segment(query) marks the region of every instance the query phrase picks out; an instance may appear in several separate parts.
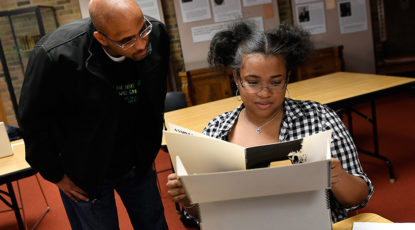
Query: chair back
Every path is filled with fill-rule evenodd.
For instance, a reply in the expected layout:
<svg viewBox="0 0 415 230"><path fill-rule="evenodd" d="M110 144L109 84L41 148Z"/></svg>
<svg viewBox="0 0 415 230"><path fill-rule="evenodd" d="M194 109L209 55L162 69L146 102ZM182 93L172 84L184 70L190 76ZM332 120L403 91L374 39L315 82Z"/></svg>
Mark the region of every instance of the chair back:
<svg viewBox="0 0 415 230"><path fill-rule="evenodd" d="M201 104L225 98L231 97L233 93L231 85L232 80L232 70L221 68L205 68L183 72L179 72L178 75L181 80L182 89L181 91L185 94L187 102L189 106Z"/></svg>
<svg viewBox="0 0 415 230"><path fill-rule="evenodd" d="M184 93L180 91L173 91L171 92L167 92L165 102L164 112L167 112L183 108L187 107L187 105L186 98Z"/></svg>

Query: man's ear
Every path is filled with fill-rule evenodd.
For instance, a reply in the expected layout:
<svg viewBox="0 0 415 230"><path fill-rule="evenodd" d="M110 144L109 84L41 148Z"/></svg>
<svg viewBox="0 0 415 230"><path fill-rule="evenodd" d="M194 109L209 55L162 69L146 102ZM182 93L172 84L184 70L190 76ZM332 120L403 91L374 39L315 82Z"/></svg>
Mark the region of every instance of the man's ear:
<svg viewBox="0 0 415 230"><path fill-rule="evenodd" d="M107 46L107 42L104 38L104 37L100 32L96 31L93 34L93 35L98 42L103 46Z"/></svg>

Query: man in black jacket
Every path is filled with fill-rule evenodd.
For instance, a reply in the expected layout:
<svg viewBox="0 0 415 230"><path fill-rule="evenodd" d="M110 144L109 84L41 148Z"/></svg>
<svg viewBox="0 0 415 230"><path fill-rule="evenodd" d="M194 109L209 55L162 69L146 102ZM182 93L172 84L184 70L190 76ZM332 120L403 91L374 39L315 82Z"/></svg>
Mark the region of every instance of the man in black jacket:
<svg viewBox="0 0 415 230"><path fill-rule="evenodd" d="M67 214L73 229L119 229L114 196L114 188L120 196L128 212L131 222L135 229L167 229L160 197L156 183L156 176L152 166L161 142L164 104L169 55L169 42L165 26L155 19L143 15L135 0L92 0L89 6L90 18L79 20L63 26L40 40L31 55L26 72L19 105L20 122L26 146L26 159L33 168L37 169L44 178L56 184L59 188Z"/></svg>

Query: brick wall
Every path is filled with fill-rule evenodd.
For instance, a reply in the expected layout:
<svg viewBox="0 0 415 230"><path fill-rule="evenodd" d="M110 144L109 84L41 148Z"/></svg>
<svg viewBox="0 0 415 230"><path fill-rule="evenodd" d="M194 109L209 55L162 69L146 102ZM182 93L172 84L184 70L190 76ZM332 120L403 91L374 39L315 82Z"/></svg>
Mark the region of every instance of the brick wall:
<svg viewBox="0 0 415 230"><path fill-rule="evenodd" d="M22 8L39 5L49 6L53 6L56 11L58 21L60 25L66 24L82 17L81 16L78 0L0 0L0 11L6 10L10 10Z"/></svg>
<svg viewBox="0 0 415 230"><path fill-rule="evenodd" d="M16 15L12 16L13 24L15 31L20 52L20 57L23 63L21 65L16 45L13 39L9 21L7 17L0 17L0 38L2 42L9 70L17 98L19 100L20 91L23 80L23 70L26 66L29 54L35 43L40 37L37 25L37 21L34 14L26 14L22 15ZM0 0L0 11L19 9L38 5L51 6L55 7L57 20L59 25L66 24L75 20L81 18L78 0ZM17 125L16 119L14 113L5 81L3 75L3 70L0 64L0 95L6 116L7 121L9 125ZM52 17L54 15L48 10L42 10L42 15L46 33L50 32L55 29L54 21Z"/></svg>
<svg viewBox="0 0 415 230"><path fill-rule="evenodd" d="M289 24L292 25L293 23L293 17L291 7L291 0L278 0L278 5L280 21L283 23Z"/></svg>
<svg viewBox="0 0 415 230"><path fill-rule="evenodd" d="M172 0L161 0L164 15L165 19L165 23L167 27L170 38L171 58L173 73L172 75L175 79L176 84L179 91L181 88L180 80L178 77L178 72L184 71L184 63L181 45L180 41L180 37L178 29L177 22L174 5Z"/></svg>

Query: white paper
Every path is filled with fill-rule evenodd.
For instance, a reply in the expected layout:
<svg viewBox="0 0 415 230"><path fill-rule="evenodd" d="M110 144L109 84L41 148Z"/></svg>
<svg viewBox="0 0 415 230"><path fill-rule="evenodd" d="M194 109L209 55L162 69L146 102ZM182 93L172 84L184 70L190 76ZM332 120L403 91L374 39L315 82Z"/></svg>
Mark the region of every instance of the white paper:
<svg viewBox="0 0 415 230"><path fill-rule="evenodd" d="M13 155L13 152L11 144L8 136L4 122L0 122L0 158L5 157L12 155Z"/></svg>
<svg viewBox="0 0 415 230"><path fill-rule="evenodd" d="M415 223L381 223L363 222L355 222L353 225L353 229L351 230L411 230L415 229Z"/></svg>
<svg viewBox="0 0 415 230"><path fill-rule="evenodd" d="M209 5L209 0L180 0L180 3L183 21L184 23L198 21L209 19L211 18L210 6Z"/></svg>
<svg viewBox="0 0 415 230"><path fill-rule="evenodd" d="M184 166L183 167L183 163L181 161L179 156L176 156L175 160L176 164L176 171L177 175L181 176L184 175L188 175L188 174Z"/></svg>
<svg viewBox="0 0 415 230"><path fill-rule="evenodd" d="M323 138L330 138L331 130L300 139L294 142L301 141L301 151L311 155L309 161L304 163L287 166L258 168L245 170L241 164L240 169L228 170L220 170L217 164L231 164L239 161L245 163L245 158L241 153L248 149L225 141L204 137L165 131L164 133L172 159L176 162L176 171L192 203L199 203L202 229L236 229L241 230L264 229L274 229L278 225L278 229L291 230L305 229L314 230L331 230L331 226L329 198L327 191L331 185L330 159L312 161L311 158L320 159L325 158L330 141ZM272 146L279 151L283 150L282 143L277 143ZM232 155L234 151L239 153L225 160L225 155ZM303 141L310 138L310 141ZM206 154L212 157L203 156ZM290 143L286 142L285 146Z"/></svg>
<svg viewBox="0 0 415 230"><path fill-rule="evenodd" d="M186 168L186 170L189 174L200 173L208 173L226 171L241 170L245 169L245 155L244 148L241 146L210 137L190 135L193 138L187 138L188 136L176 132L164 131L163 135L164 135L169 151L169 152L175 171L177 171L176 162L176 156L180 156L181 161ZM216 151L211 151L213 147Z"/></svg>
<svg viewBox="0 0 415 230"><path fill-rule="evenodd" d="M190 175L185 172L189 166L181 162L181 159L178 155L176 159L177 174L184 184L187 185L186 190L190 194L191 203L201 203L250 198L294 193L299 192L306 192L330 188L330 165L329 160L280 167L230 171L224 172L196 174Z"/></svg>
<svg viewBox="0 0 415 230"><path fill-rule="evenodd" d="M222 172L226 171L243 170L247 168L266 167L269 161L292 159L293 162L302 163L310 163L325 160L329 160L331 156L329 148L332 130L322 132L296 140L266 145L255 146L247 148L225 141L207 136L182 127L170 124L170 131L163 132L169 151L169 152L175 171L177 171L176 160L176 156L179 156L188 173L191 174ZM289 152L297 148L296 152Z"/></svg>
<svg viewBox="0 0 415 230"><path fill-rule="evenodd" d="M314 3L298 5L296 7L296 15L298 23L302 28L308 31L312 34L318 34L325 33L326 31L326 25L325 14L324 3L322 2L318 2Z"/></svg>
<svg viewBox="0 0 415 230"><path fill-rule="evenodd" d="M332 225L330 219L330 209L327 208L326 190L315 190L317 191L292 193L288 194L259 197L236 200L229 200L221 202L199 203L201 219L201 229L206 230L279 230L332 230ZM212 186L211 191L217 187ZM229 190L233 192L232 186ZM278 179L278 174L274 176ZM256 184L251 185L256 187Z"/></svg>
<svg viewBox="0 0 415 230"><path fill-rule="evenodd" d="M337 2L338 13L340 30L341 34L351 33L355 32L364 31L368 30L368 26L366 8L366 0L342 0Z"/></svg>
<svg viewBox="0 0 415 230"><path fill-rule="evenodd" d="M241 4L240 0L227 0L219 1L211 0L212 7L213 9L214 21L216 22L220 22L234 20L239 19L243 17L242 14Z"/></svg>
<svg viewBox="0 0 415 230"><path fill-rule="evenodd" d="M322 132L303 138L303 144L302 149L307 151L306 152L307 154L307 158L306 162L314 162L329 159L331 158L330 145L331 140L332 130ZM322 154L322 153L326 153L327 154Z"/></svg>
<svg viewBox="0 0 415 230"><path fill-rule="evenodd" d="M231 21L229 22L217 23L194 27L191 28L193 41L194 43L206 41L210 41L217 32L227 29L229 25L233 23L235 21ZM256 25L256 29L263 31L264 27L263 26L263 22L262 17L255 17L246 19L242 20L245 21L253 23Z"/></svg>
<svg viewBox="0 0 415 230"><path fill-rule="evenodd" d="M171 123L169 123L169 131L170 131L183 134L199 136L208 137L212 138L212 137L204 135L201 133L188 129L185 128Z"/></svg>
<svg viewBox="0 0 415 230"><path fill-rule="evenodd" d="M272 3L272 0L243 0L243 6L246 7L258 5L260 5Z"/></svg>
<svg viewBox="0 0 415 230"><path fill-rule="evenodd" d="M143 13L144 14L150 16L159 20L159 21L163 21L161 19L160 12L158 7L157 0L136 0L141 9Z"/></svg>

